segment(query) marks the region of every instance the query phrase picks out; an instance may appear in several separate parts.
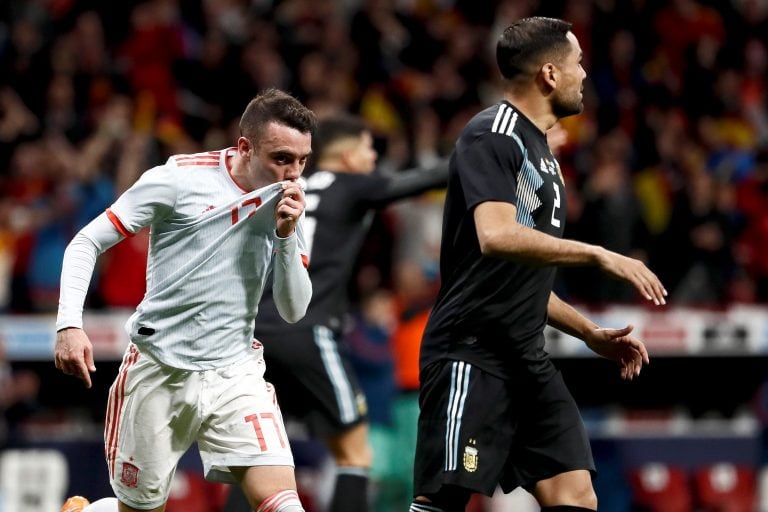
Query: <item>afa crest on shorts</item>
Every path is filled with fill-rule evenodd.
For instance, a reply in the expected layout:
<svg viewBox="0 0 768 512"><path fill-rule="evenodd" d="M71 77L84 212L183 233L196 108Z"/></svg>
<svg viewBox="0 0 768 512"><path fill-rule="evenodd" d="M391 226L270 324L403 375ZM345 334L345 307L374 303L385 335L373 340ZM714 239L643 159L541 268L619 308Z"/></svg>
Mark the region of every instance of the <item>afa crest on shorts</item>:
<svg viewBox="0 0 768 512"><path fill-rule="evenodd" d="M478 467L478 450L473 446L469 446L475 444L475 439L470 439L469 444L465 447L463 457L463 465L465 470L471 473L476 471Z"/></svg>

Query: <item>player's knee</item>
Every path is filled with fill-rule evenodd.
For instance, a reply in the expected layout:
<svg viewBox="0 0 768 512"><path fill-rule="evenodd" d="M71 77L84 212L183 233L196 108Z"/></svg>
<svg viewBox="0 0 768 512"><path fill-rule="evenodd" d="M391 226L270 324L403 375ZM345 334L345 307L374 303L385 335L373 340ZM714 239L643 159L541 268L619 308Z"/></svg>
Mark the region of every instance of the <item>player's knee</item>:
<svg viewBox="0 0 768 512"><path fill-rule="evenodd" d="M597 496L591 483L584 483L580 485L576 485L564 490L565 498L564 496L562 504L568 504L577 506L592 510L597 510Z"/></svg>
<svg viewBox="0 0 768 512"><path fill-rule="evenodd" d="M301 503L297 492L293 490L284 490L267 497L259 506L256 510L256 512L304 512L304 509Z"/></svg>
<svg viewBox="0 0 768 512"><path fill-rule="evenodd" d="M597 510L597 497L593 488L590 482L571 482L571 485L555 487L537 495L538 500L542 506L570 505L579 507L590 510Z"/></svg>
<svg viewBox="0 0 768 512"><path fill-rule="evenodd" d="M358 425L340 434L329 439L328 443L336 463L340 466L344 466L364 468L370 468L372 463L373 455L373 451L368 440L367 429L367 425Z"/></svg>

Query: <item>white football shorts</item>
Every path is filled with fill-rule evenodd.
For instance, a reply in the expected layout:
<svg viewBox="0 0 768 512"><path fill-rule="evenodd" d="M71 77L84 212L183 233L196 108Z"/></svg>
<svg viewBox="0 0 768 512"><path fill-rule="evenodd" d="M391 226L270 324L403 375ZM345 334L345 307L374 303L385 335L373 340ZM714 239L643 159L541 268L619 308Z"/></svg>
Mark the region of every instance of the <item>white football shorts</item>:
<svg viewBox="0 0 768 512"><path fill-rule="evenodd" d="M148 509L158 507L167 500L173 475L180 458L193 443L197 441L207 479L212 481L237 483L228 468L232 466L257 466L261 465L294 466L293 459L273 386L264 380L263 348L259 342L253 341L253 357L223 368L200 371L181 370L165 366L143 354L132 343L127 349L118 374L110 390L105 425L105 453L112 487L118 499L135 508Z"/></svg>

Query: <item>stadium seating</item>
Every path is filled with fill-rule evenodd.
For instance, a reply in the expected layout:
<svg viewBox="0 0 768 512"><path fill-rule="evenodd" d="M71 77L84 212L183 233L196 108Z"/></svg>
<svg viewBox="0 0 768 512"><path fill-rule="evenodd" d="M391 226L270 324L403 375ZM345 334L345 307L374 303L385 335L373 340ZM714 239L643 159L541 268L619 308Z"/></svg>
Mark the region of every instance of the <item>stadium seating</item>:
<svg viewBox="0 0 768 512"><path fill-rule="evenodd" d="M629 477L632 494L633 510L639 512L693 512L693 498L687 474L683 468L660 463L651 463L629 470Z"/></svg>

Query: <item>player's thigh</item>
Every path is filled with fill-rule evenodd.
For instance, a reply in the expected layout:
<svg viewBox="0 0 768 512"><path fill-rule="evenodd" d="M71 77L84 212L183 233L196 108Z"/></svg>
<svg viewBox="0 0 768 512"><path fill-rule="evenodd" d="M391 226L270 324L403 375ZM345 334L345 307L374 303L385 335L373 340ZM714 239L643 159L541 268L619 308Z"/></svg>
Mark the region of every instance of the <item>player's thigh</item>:
<svg viewBox="0 0 768 512"><path fill-rule="evenodd" d="M179 459L194 441L199 422L197 414L196 373L165 367L142 355L133 347L129 347L124 362L110 391L105 429L105 449L111 485L118 499L126 505L146 510L163 505L168 495L173 474Z"/></svg>
<svg viewBox="0 0 768 512"><path fill-rule="evenodd" d="M210 376L210 396L204 411L205 417L198 434L198 446L207 480L236 483L229 467L273 466L293 466L293 460L282 417L275 395L273 386L264 380L263 362L255 360Z"/></svg>
<svg viewBox="0 0 768 512"><path fill-rule="evenodd" d="M559 474L544 480L537 482L533 490L533 494L541 506L572 505L592 509L597 507L597 498L594 491L590 472L586 470L574 470Z"/></svg>
<svg viewBox="0 0 768 512"><path fill-rule="evenodd" d="M501 483L504 490L509 492L519 485L532 492L537 483L565 473L582 470L588 475L594 472L595 468L588 437L576 403L566 386L560 373L556 372L547 380L543 382L533 379L527 384L511 388L510 393L514 393L517 388L522 394L518 397L520 421L513 448Z"/></svg>
<svg viewBox="0 0 768 512"><path fill-rule="evenodd" d="M293 467L287 466L255 466L253 467L230 467L232 473L238 481L250 504L254 509L258 508L259 504L269 497L279 492L286 490L297 490Z"/></svg>

